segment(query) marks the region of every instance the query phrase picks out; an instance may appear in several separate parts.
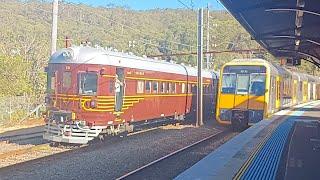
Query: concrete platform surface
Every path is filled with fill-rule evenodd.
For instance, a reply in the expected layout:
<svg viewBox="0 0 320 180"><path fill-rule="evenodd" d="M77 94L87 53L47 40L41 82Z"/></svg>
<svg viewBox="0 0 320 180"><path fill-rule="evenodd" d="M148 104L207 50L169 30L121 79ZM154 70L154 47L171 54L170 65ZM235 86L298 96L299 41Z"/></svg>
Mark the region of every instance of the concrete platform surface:
<svg viewBox="0 0 320 180"><path fill-rule="evenodd" d="M223 145L194 165L190 168L185 171L175 178L176 180L185 179L231 179L235 177L239 170L247 161L252 155L255 151L259 145L263 144L270 135L274 130L280 124L284 121L289 118L294 118L304 117L304 114L308 112L314 110L318 110L315 107L320 105L320 101L313 102L302 104L296 106L291 109L285 110L278 112L271 118L267 120L263 120L249 128L232 139ZM320 111L318 111L318 115L313 118L320 118Z"/></svg>

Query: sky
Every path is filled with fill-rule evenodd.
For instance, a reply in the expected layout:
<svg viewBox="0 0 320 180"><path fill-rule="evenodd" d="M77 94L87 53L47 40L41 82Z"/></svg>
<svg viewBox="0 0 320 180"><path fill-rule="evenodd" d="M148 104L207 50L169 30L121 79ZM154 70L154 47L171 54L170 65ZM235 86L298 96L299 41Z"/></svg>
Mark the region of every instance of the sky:
<svg viewBox="0 0 320 180"><path fill-rule="evenodd" d="M208 2L210 5L210 9L215 10L221 10L225 8L219 3L218 4L218 0L65 0L66 2L81 3L93 6L123 6L131 8L129 9L140 10L144 10L160 8L174 8L172 9L181 8L190 8L192 7L196 9L200 7L206 7Z"/></svg>

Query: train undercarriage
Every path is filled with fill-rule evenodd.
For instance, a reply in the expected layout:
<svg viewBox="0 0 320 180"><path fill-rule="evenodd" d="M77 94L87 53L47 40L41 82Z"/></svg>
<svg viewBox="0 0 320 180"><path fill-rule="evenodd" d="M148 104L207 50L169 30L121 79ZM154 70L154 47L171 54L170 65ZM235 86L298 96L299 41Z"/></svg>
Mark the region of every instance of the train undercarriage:
<svg viewBox="0 0 320 180"><path fill-rule="evenodd" d="M166 122L174 123L183 121L186 117L183 115L176 115L169 117L163 117L159 119L148 120L131 123L126 122L118 124L112 124L104 126L87 125L86 121L69 120L72 116L70 112L58 111L53 111L47 119L47 124L46 122L43 138L50 141L59 143L80 144L86 144L90 141L96 138L100 140L104 140L108 136L127 135L125 134L133 132L135 127L139 127L155 124L162 124Z"/></svg>

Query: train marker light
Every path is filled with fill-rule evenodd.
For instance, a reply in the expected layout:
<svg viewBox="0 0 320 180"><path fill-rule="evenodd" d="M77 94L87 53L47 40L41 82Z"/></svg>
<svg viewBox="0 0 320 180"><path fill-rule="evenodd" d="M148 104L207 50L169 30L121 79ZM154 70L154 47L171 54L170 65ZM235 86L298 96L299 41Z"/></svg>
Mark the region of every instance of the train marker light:
<svg viewBox="0 0 320 180"><path fill-rule="evenodd" d="M69 66L65 66L65 70L70 70L72 68Z"/></svg>
<svg viewBox="0 0 320 180"><path fill-rule="evenodd" d="M74 112L72 112L71 115L71 119L74 120L76 119L76 116Z"/></svg>
<svg viewBox="0 0 320 180"><path fill-rule="evenodd" d="M92 108L96 108L97 105L96 100L91 100L90 103L90 107Z"/></svg>

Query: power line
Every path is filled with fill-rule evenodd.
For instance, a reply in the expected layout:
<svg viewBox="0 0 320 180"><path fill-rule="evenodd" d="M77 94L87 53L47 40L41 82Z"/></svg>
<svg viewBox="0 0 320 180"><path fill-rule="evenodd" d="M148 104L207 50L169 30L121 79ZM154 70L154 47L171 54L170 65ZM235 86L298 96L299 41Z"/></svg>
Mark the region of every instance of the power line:
<svg viewBox="0 0 320 180"><path fill-rule="evenodd" d="M259 52L266 52L266 50L264 49L257 48L255 49L246 49L234 50L230 50L214 51L208 51L202 53L204 54L213 54L230 53L242 53ZM197 55L197 52L191 52L189 53L179 53L168 55L149 55L148 57L152 58L157 57L175 56L177 57L178 56Z"/></svg>
<svg viewBox="0 0 320 180"><path fill-rule="evenodd" d="M123 24L118 21L112 19L108 17L102 16L101 14L93 13L89 11L84 9L81 7L73 5L73 3L65 3L81 9L87 12L102 18L107 19L112 22L127 28L130 29L135 32L141 34L145 34L147 33L140 30L137 30L136 28ZM196 47L191 45L177 42L168 40L167 39L159 38L152 38L155 39L161 40L175 44L182 45L180 46L192 47L196 48ZM147 32L149 35L153 35L151 34Z"/></svg>
<svg viewBox="0 0 320 180"><path fill-rule="evenodd" d="M177 0L178 2L188 9L190 9L192 11L194 10L186 4L180 0Z"/></svg>
<svg viewBox="0 0 320 180"><path fill-rule="evenodd" d="M151 43L145 42L150 40L148 39L142 38L141 37L139 41L139 39L136 41L142 42L140 43L146 44L160 48L161 48L174 52L183 52L178 50L174 49L171 49L166 47L162 47L158 45ZM35 7L32 8L34 9L45 12L49 14L52 14L52 12L42 9ZM118 24L122 25L124 24L119 23L115 20L113 20L109 18L103 17L105 16L98 15L100 17L106 19L107 19ZM193 47L195 47L190 45L175 42L164 40L165 41L174 43L186 46ZM71 3L65 3L65 4L80 8L80 9L84 10L83 8L76 6ZM87 25L93 25L85 22L73 19L74 20L78 22L80 22ZM114 37L115 34L114 34L109 31L104 31L110 34L110 37ZM94 13L87 11L89 13L95 15L96 15L98 14ZM27 6L27 3L24 3L24 6ZM132 27L128 26L126 27L131 27L129 28L133 29ZM106 30L102 28L101 28L101 29ZM124 37L123 34L122 37ZM63 9L65 9L64 7ZM126 26L125 24L124 26ZM99 28L101 27L97 27ZM118 33L117 35L119 35Z"/></svg>
<svg viewBox="0 0 320 180"><path fill-rule="evenodd" d="M86 12L91 13L98 16L109 20L115 23L128 28L140 34L144 34L146 32L142 32L141 30L138 30L133 27L126 25L123 24L118 21L112 19L101 15L99 14L93 13L86 10L84 11L88 11ZM155 39L161 40L175 44L181 45L182 46L196 48L196 46L193 46L189 44L179 43L180 42L171 41L166 39L158 38L152 38ZM53 13L47 10L42 9L35 7L32 8L34 9L45 12L49 14L51 14ZM84 10L84 9L80 7L73 4L74 3L70 3L62 2L65 4L73 6L81 9ZM24 5L25 7L27 4L27 2L25 2ZM190 30L190 31L195 32L197 31ZM61 9L64 10L64 9L65 8ZM158 32L157 35L159 35ZM151 35L150 33L149 35Z"/></svg>
<svg viewBox="0 0 320 180"><path fill-rule="evenodd" d="M176 51L178 50L168 48L166 47L162 47L158 45L152 43L144 42L148 40L141 38L141 41L139 38L137 41L141 42L141 43L150 45L155 47L162 48L163 48L170 51L175 52L182 52L180 51ZM105 30L103 31L110 35L110 37L115 37L115 35L121 36L124 37L124 35L116 34L115 34L108 30L106 32L105 29L102 27L96 27L103 30ZM77 20L78 19L73 19L74 21L79 22L83 24L91 26L92 24Z"/></svg>

